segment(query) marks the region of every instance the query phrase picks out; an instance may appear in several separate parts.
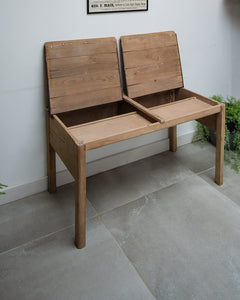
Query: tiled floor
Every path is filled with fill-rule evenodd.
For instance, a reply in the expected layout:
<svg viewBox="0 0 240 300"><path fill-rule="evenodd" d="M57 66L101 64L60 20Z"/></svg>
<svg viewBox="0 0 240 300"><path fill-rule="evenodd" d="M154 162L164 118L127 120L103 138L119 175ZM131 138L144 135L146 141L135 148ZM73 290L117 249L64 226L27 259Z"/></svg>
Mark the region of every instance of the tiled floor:
<svg viewBox="0 0 240 300"><path fill-rule="evenodd" d="M209 144L202 146L198 143L184 146L178 149L177 153L167 152L88 178L87 185L87 247L79 251L73 246L74 228L74 184L60 187L55 195L51 195L46 192L29 197L0 207L0 299L81 299L102 300L113 299L185 299L240 299L240 174L236 174L230 167L225 167L224 185L220 187L214 183L214 166L215 148Z"/></svg>

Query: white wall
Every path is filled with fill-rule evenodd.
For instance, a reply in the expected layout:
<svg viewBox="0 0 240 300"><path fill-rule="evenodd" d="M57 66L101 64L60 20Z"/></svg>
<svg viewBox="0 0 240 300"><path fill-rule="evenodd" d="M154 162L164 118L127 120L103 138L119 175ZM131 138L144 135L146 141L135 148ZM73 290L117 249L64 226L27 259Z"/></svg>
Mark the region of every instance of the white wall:
<svg viewBox="0 0 240 300"><path fill-rule="evenodd" d="M238 99L240 99L240 0L235 0L235 2L232 2L230 8L231 8L231 12L230 16L232 21L232 95Z"/></svg>
<svg viewBox="0 0 240 300"><path fill-rule="evenodd" d="M7 184L12 188L16 186L20 188L31 182L36 183L30 192L36 192L46 187L45 182L41 187L37 187L40 179L46 182L46 142L45 115L44 108L46 104L46 86L44 69L43 46L45 41L114 36L118 39L121 35L171 30L176 31L179 41L185 87L189 88L208 96L217 93L227 95L231 94L231 74L232 70L231 55L231 30L229 17L223 0L174 0L170 1L154 0L149 0L149 11L145 12L118 13L91 15L86 15L86 0L43 0L39 1L27 0L1 0L0 22L1 44L0 67L0 126L1 130L0 147L0 182ZM93 161L99 158L167 138L167 132L163 132L152 134L94 151L88 154L88 161ZM194 127L192 123L181 126L180 135L193 131ZM58 170L63 170L64 166L58 162ZM147 150L143 156L149 155ZM130 161L125 156L125 162ZM92 169L91 174L97 171Z"/></svg>

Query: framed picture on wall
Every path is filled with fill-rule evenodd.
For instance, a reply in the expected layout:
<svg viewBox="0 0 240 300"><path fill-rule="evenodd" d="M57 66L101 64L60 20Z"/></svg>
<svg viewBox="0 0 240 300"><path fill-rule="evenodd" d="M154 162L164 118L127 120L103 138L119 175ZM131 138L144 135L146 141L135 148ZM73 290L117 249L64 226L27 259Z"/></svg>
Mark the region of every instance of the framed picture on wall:
<svg viewBox="0 0 240 300"><path fill-rule="evenodd" d="M87 0L87 14L104 13L120 12L141 11L147 11L148 9L148 0Z"/></svg>

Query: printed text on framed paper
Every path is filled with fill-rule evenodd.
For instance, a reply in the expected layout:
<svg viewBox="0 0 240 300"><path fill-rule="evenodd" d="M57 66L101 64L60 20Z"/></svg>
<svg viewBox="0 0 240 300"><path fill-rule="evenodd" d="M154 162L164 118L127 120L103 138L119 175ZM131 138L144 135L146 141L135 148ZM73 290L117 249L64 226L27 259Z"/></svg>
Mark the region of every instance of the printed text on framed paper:
<svg viewBox="0 0 240 300"><path fill-rule="evenodd" d="M148 10L148 0L87 0L87 9L89 14L94 13L119 12L130 11L144 11Z"/></svg>

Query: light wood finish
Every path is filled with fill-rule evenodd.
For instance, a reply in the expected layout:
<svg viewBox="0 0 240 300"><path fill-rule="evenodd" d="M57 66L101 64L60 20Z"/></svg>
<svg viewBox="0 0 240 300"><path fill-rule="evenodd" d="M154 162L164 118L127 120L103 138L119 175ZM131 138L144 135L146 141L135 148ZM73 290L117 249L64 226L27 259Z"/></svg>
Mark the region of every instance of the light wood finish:
<svg viewBox="0 0 240 300"><path fill-rule="evenodd" d="M178 88L183 87L183 81L176 34L170 30L169 32L148 34L129 36L125 36L121 37L122 53L127 86L127 93L129 97L133 98L145 95Z"/></svg>
<svg viewBox="0 0 240 300"><path fill-rule="evenodd" d="M160 113L163 119L164 117L165 121L165 122L180 118L182 119L182 122L185 122L185 118L187 118L187 116L191 116L195 119L197 116L203 114L201 113L212 114L215 110L217 113L220 109L220 107L218 106L212 106L206 103L195 97L190 97L192 98L187 98L183 100L172 102L168 104L164 105L160 105L159 107L155 107L151 109L150 110L156 114Z"/></svg>
<svg viewBox="0 0 240 300"><path fill-rule="evenodd" d="M168 129L169 141L169 149L170 151L175 152L177 151L177 126L173 126ZM170 102L174 102L175 100L175 90L173 90L170 92L171 96Z"/></svg>
<svg viewBox="0 0 240 300"><path fill-rule="evenodd" d="M210 116L198 119L196 121L204 125L213 130L216 130L216 122L217 114L213 115L210 115Z"/></svg>
<svg viewBox="0 0 240 300"><path fill-rule="evenodd" d="M225 106L223 105L221 105L221 112L217 114L216 127L216 158L215 177L215 181L218 185L222 185L223 183L223 177L224 157L224 144L225 124Z"/></svg>
<svg viewBox="0 0 240 300"><path fill-rule="evenodd" d="M86 243L86 154L85 147L82 143L78 148L77 166L78 170L78 175L76 180L75 189L76 189L75 194L76 192L75 199L75 243L76 247L80 249L85 247Z"/></svg>
<svg viewBox="0 0 240 300"><path fill-rule="evenodd" d="M47 149L48 171L48 191L51 193L55 193L56 191L56 154L51 144L50 139L50 119L48 115L47 117Z"/></svg>
<svg viewBox="0 0 240 300"><path fill-rule="evenodd" d="M50 113L54 114L78 109L91 106L118 101L122 99L121 87L118 63L118 59L115 38L105 38L101 39L91 39L71 41L55 42L51 42L45 43L45 47L48 76Z"/></svg>
<svg viewBox="0 0 240 300"><path fill-rule="evenodd" d="M184 88L181 88L176 90L176 100L181 100L190 97L196 97L196 98L205 102L213 106L217 105L218 107L219 103L220 102L216 102L218 101L206 97L194 92Z"/></svg>
<svg viewBox="0 0 240 300"><path fill-rule="evenodd" d="M58 117L54 115L54 117L50 119L50 142L55 151L56 151L70 172L74 178L75 179L79 178L78 177L78 168L76 164L76 162L78 155L78 149L77 144L69 133L63 125Z"/></svg>
<svg viewBox="0 0 240 300"><path fill-rule="evenodd" d="M169 150L173 152L176 152L177 150L177 126L172 126L174 127L170 127L169 130Z"/></svg>
<svg viewBox="0 0 240 300"><path fill-rule="evenodd" d="M77 126L72 127L69 128L69 132L78 140L83 142L86 146L87 150L93 149L107 144L114 143L120 140L128 139L123 137L130 134L136 133L136 136L146 133L151 132L151 126L152 122L148 120L141 115L137 113L130 113L122 115L113 117L96 121L97 122L91 122Z"/></svg>
<svg viewBox="0 0 240 300"><path fill-rule="evenodd" d="M148 109L142 105L138 103L124 94L123 95L123 99L133 106L138 110L145 114L147 116L155 120L155 121L159 121L161 124L165 123L165 120L158 115L156 115L150 112L149 109Z"/></svg>
<svg viewBox="0 0 240 300"><path fill-rule="evenodd" d="M48 77L50 109L48 128L48 163L49 191L53 193L56 189L56 175L55 152L58 154L74 178L76 185L75 208L75 243L77 248L85 248L86 240L86 151L167 128L169 129L170 151L177 151L176 125L186 122L196 120L217 129L216 166L215 182L222 185L223 171L224 127L224 105L183 88L181 67L176 36L173 32L150 34L131 36L121 38L128 95L122 95L118 63L116 40L111 38L56 42L50 42L45 44Z"/></svg>
<svg viewBox="0 0 240 300"><path fill-rule="evenodd" d="M89 150L138 136L159 130L176 126L176 125L196 119L196 117L205 117L220 112L220 106L212 106L193 97L179 101L153 107L149 109L149 113L153 112L153 116L159 114L165 118L165 123L162 123L152 120L152 122L136 112L121 115L73 126L68 128L68 132L72 134L77 141L83 142L86 146L86 150ZM173 111L179 111L179 114L172 117ZM174 140L173 143L177 143Z"/></svg>

